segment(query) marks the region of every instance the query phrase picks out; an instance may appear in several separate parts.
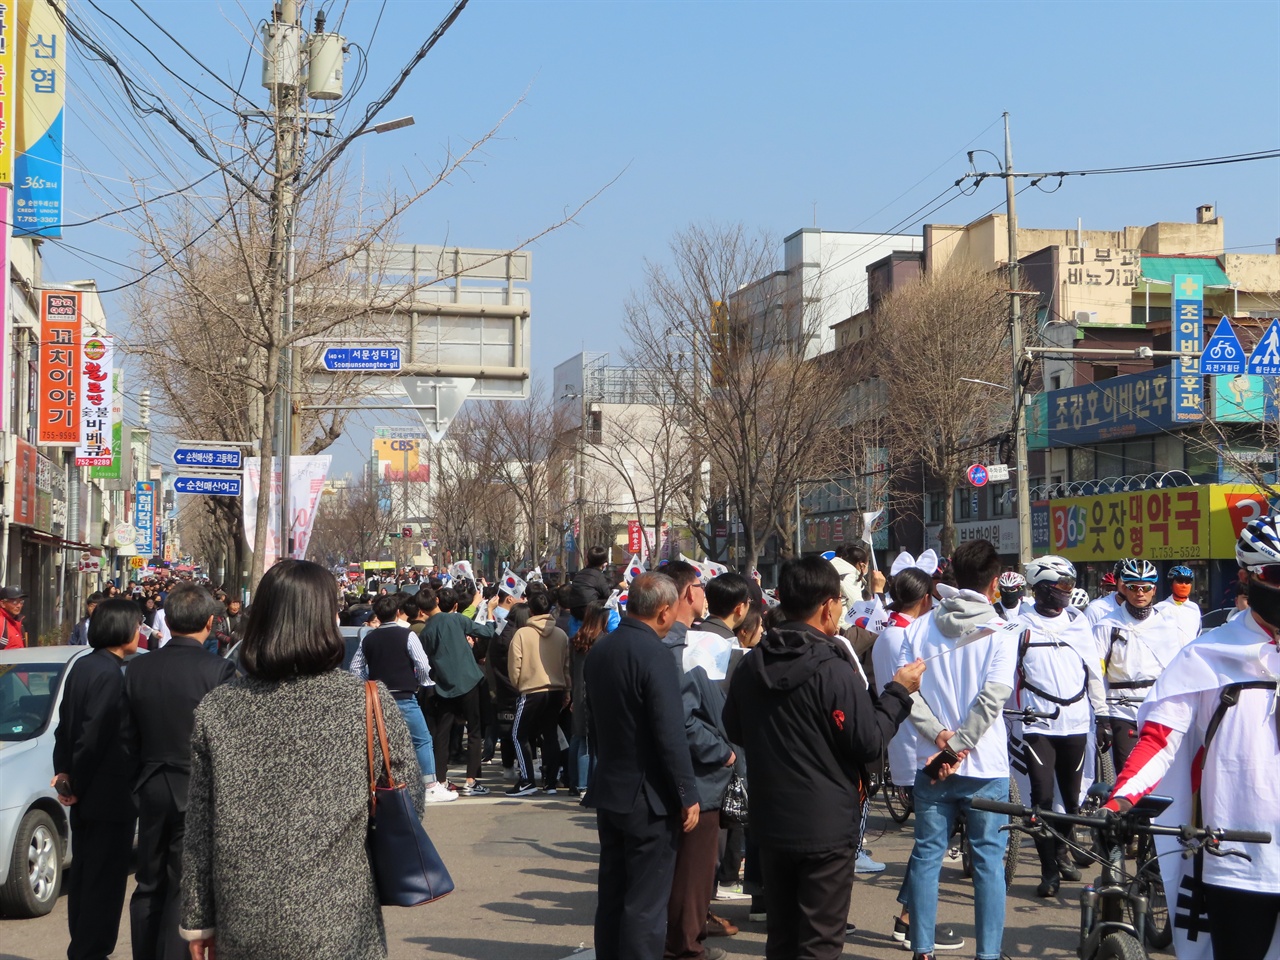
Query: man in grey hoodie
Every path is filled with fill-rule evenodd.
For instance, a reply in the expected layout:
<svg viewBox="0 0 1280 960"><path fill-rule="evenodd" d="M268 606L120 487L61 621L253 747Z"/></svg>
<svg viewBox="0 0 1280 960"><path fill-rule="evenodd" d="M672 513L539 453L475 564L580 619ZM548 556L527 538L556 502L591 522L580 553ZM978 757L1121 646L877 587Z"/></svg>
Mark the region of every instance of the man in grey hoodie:
<svg viewBox="0 0 1280 960"><path fill-rule="evenodd" d="M1004 630L992 604L997 596L1001 564L995 547L986 540L972 540L958 547L951 562L959 590L948 590L942 603L910 626L897 665L934 657L913 699L911 720L920 734L915 785L915 844L909 863L908 903L911 917L909 936L915 960L934 960L939 873L956 815L965 811L972 854L978 960L1000 959L1005 913L1003 862L1008 837L999 831L1009 818L971 808L973 798L1007 801L1009 770L1007 739L1001 711L1013 689L1017 656L1017 633ZM934 779L922 769L944 749L957 758L942 766Z"/></svg>

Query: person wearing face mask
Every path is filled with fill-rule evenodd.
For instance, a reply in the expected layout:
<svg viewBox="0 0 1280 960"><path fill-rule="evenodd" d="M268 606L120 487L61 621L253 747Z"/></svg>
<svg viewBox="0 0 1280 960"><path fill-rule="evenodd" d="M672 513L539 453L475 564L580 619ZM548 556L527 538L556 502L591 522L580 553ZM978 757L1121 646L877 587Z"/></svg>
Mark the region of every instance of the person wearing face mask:
<svg viewBox="0 0 1280 960"><path fill-rule="evenodd" d="M1178 652L1190 639L1174 613L1155 607L1154 599L1159 574L1150 562L1136 558L1123 561L1118 577L1122 603L1095 623L1094 636L1102 662L1106 693L1106 715L1111 732L1114 764L1117 770L1122 768L1137 741L1137 720L1139 707L1156 681ZM1098 747L1105 750L1105 742L1100 738Z"/></svg>
<svg viewBox="0 0 1280 960"><path fill-rule="evenodd" d="M1280 723L1276 700L1280 697L1280 516L1252 520L1242 531L1235 550L1239 566L1247 575L1248 612L1206 633L1178 653L1152 689L1140 712L1141 732L1138 743L1121 771L1107 809L1123 811L1156 788L1174 801L1158 822L1208 824L1234 829L1265 831L1280 840ZM1204 856L1202 852L1190 859L1167 855L1179 849L1172 839L1156 838L1167 890L1179 891L1179 916L1174 928L1176 955L1187 960L1266 960L1280 956L1280 844L1230 843L1251 858ZM1187 932L1207 929L1209 936L1192 943Z"/></svg>
<svg viewBox="0 0 1280 960"><path fill-rule="evenodd" d="M1190 598L1192 587L1194 583L1194 574L1190 568L1184 565L1177 565L1168 571L1167 578L1170 582L1170 596L1158 603L1156 607L1173 613L1190 639L1194 639L1200 633L1202 613L1198 604Z"/></svg>
<svg viewBox="0 0 1280 960"><path fill-rule="evenodd" d="M1076 569L1066 558L1050 555L1030 562L1025 570L1035 603L1024 606L1017 621L1027 628L1020 638L1013 706L1041 713L1057 713L1057 718L1036 720L1026 725L1022 734L1033 806L1052 807L1056 782L1066 814L1078 813L1084 760L1089 732L1096 725L1099 744L1110 743L1110 724L1101 718L1107 708L1092 631L1086 618L1069 604L1076 581ZM1035 839L1042 873L1037 895L1044 898L1056 897L1062 879L1077 881L1081 875L1068 856L1065 843L1049 838Z"/></svg>
<svg viewBox="0 0 1280 960"><path fill-rule="evenodd" d="M1011 621L1017 618L1020 610L1024 606L1023 601L1027 580L1020 574L1012 570L1008 570L1001 574L998 583L1000 598L994 605L997 616L1007 621Z"/></svg>
<svg viewBox="0 0 1280 960"><path fill-rule="evenodd" d="M1124 598L1118 587L1120 569L1125 561L1117 561L1112 571L1103 576L1100 584L1102 592L1098 597L1090 602L1085 611L1087 617L1090 623L1096 625L1099 620L1113 612L1119 606L1123 604Z"/></svg>

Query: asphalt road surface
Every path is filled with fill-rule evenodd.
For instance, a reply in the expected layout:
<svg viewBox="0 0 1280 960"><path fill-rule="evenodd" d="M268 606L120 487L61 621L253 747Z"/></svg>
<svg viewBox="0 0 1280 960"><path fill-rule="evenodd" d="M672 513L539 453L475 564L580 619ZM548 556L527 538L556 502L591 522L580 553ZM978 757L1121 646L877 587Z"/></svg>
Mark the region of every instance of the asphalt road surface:
<svg viewBox="0 0 1280 960"><path fill-rule="evenodd" d="M411 909L389 908L384 911L390 957L400 960L588 960L591 956L597 851L594 815L563 795L513 800L494 796L428 806L426 825L455 879L457 890L439 903ZM911 820L901 829L891 822L877 803L870 818L868 844L876 858L889 864L884 874L856 880L850 917L859 930L848 938L845 956L884 960L903 960L911 955L890 938L897 890L911 845ZM1026 844L1008 902L1004 951L1015 959L1074 958L1080 884L1065 884L1058 900L1040 902L1033 894L1039 876L1033 848ZM65 896L50 916L35 920L0 919L0 960L61 960L67 953ZM952 925L967 941L964 949L943 956L973 957L972 888L955 860L943 866L939 919ZM742 957L764 957L764 924L747 922L748 903L743 901L715 903L712 910L742 926L739 936L711 941ZM131 957L126 913L114 958Z"/></svg>

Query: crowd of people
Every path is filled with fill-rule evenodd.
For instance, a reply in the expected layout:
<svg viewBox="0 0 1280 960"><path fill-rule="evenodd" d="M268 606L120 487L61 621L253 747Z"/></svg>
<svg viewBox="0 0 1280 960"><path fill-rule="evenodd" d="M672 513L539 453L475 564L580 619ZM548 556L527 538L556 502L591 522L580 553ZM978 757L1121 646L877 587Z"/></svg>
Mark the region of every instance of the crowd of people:
<svg viewBox="0 0 1280 960"><path fill-rule="evenodd" d="M1205 823L1280 833L1280 726L1274 720L1280 664L1280 520L1265 518L1247 525L1237 547L1244 600L1223 626L1203 633L1188 567L1173 566L1163 600L1157 567L1140 557L1118 563L1102 596L1083 596L1071 561L1048 555L1012 571L986 540L964 542L949 560L901 555L884 577L861 548L785 561L775 591L763 592L754 578L684 559L610 574L607 551L593 547L583 570L558 587L507 570L495 585L456 575L423 577L409 589L352 595L319 565L287 560L269 569L247 615L193 582L157 591L150 632L142 599L96 594L79 631L95 653L76 662L67 683L55 752L55 787L71 811L78 860L69 889L70 957L105 957L114 944L125 890L122 849L138 818L138 885L130 906L135 957L376 957L386 953L380 914L363 843L368 810L362 681L378 681L391 742L393 775L410 784L417 808L503 791L511 799L565 792L596 811L601 852L594 943L599 960L726 957L708 938L736 934L736 925L712 912L717 900L750 900L749 917L766 922L768 958L833 958L846 947L854 873L884 870L863 847L870 795L885 757L894 783L911 789L916 823L891 934L919 960L968 944L939 918L939 878L958 815L964 814L973 867L974 957L1000 960L1006 911L1005 816L973 807L974 799L1007 800L1014 759L1026 767L1031 805L1078 811L1084 789L1110 755L1118 778L1106 809L1123 812L1156 787L1182 801L1174 810ZM1250 844L1252 860L1213 858L1197 868L1199 912L1216 958L1274 958L1280 909L1280 851ZM1037 838L1041 899L1056 901L1063 885L1083 879L1062 844ZM269 843L277 830L308 837L284 871L265 866L252 836ZM220 652L219 627L238 647L239 680ZM153 654L119 667L149 633ZM496 758L503 783L485 771Z"/></svg>

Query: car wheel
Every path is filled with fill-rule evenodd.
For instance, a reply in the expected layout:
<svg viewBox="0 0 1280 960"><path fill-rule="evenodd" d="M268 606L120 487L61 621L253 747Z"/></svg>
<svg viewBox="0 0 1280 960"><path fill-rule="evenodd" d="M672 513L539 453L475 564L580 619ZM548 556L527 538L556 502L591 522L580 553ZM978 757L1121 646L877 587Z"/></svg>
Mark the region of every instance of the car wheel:
<svg viewBox="0 0 1280 960"><path fill-rule="evenodd" d="M9 916L27 918L43 916L51 912L58 898L62 882L62 841L54 822L48 813L40 810L31 810L23 817L16 834L7 881L0 889L0 911Z"/></svg>

